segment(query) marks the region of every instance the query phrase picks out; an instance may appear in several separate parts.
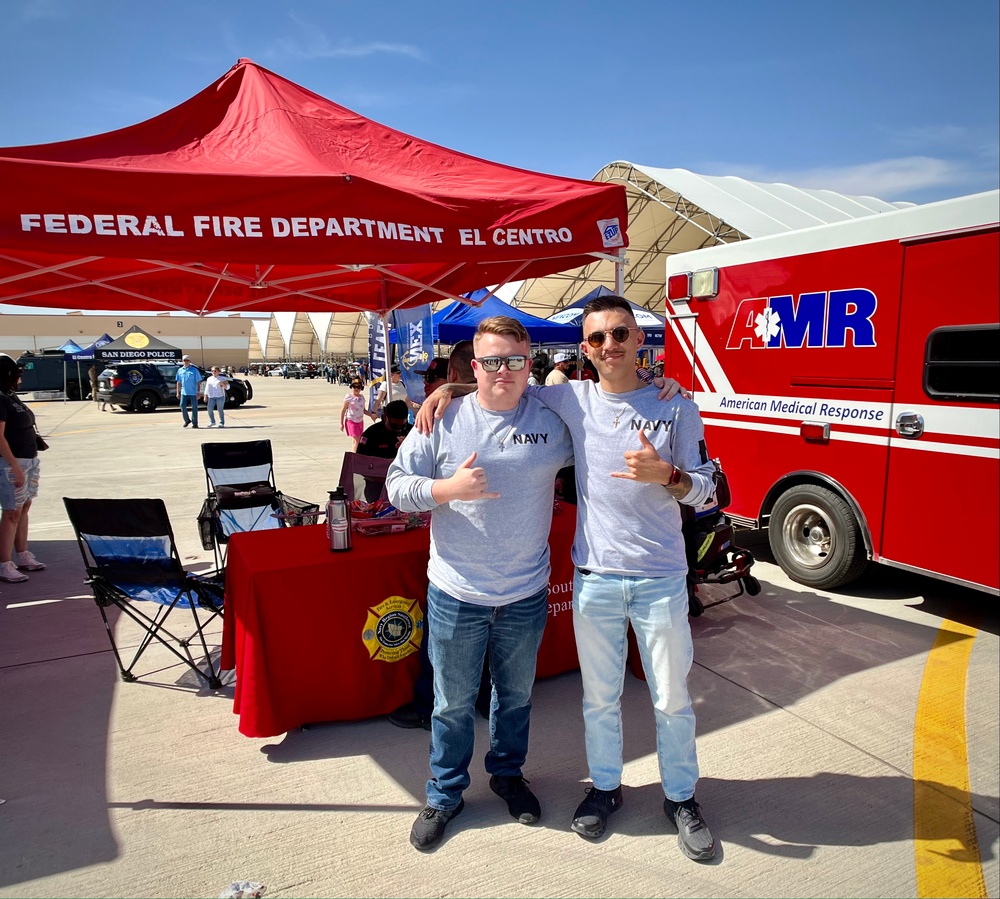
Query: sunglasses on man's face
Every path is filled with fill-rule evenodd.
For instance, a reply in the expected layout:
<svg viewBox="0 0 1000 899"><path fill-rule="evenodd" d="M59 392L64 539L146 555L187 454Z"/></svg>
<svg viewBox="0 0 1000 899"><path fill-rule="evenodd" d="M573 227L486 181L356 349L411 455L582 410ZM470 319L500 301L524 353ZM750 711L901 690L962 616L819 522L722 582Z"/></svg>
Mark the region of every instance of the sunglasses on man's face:
<svg viewBox="0 0 1000 899"><path fill-rule="evenodd" d="M523 370L527 364L528 358L526 355L512 355L510 356L498 356L476 357L476 361L481 366L483 370L490 373L494 373L498 371L502 365L506 365L509 371L513 372Z"/></svg>
<svg viewBox="0 0 1000 899"><path fill-rule="evenodd" d="M629 338L630 334L639 329L620 326L607 331L595 331L586 336L586 341L591 347L598 348L604 344L606 337L610 335L618 344L625 343Z"/></svg>

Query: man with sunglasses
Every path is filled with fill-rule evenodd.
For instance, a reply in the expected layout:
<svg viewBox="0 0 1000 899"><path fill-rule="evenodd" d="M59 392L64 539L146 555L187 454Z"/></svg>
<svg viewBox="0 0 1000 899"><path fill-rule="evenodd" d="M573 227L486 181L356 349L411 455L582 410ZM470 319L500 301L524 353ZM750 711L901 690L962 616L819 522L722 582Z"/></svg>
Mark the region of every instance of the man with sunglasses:
<svg viewBox="0 0 1000 899"><path fill-rule="evenodd" d="M530 368L530 340L523 326L511 317L497 316L481 322L475 334L473 368L477 390L452 404L432 434L409 433L386 477L390 501L404 511L432 510L427 612L430 660L434 670L434 708L431 719L430 778L427 784L427 802L411 828L410 843L421 852L439 844L449 821L463 810L474 743L477 692L487 652L491 663L493 688L490 715L490 746L484 761L492 790L506 802L511 816L527 825L539 820L541 809L522 774L528 746L531 693L538 650L548 613L549 543L555 473L573 460L568 433L560 418L536 398L524 395Z"/></svg>
<svg viewBox="0 0 1000 899"><path fill-rule="evenodd" d="M574 547L574 625L584 693L583 704L587 758L592 785L573 817L572 830L594 840L605 832L609 816L622 806L623 741L620 703L626 670L628 626L634 629L654 709L659 767L666 818L677 828L680 851L694 860L707 860L715 855L715 843L694 796L698 775L694 714L686 683L693 657L686 584L687 566L679 506L704 503L714 489L713 468L705 447L703 425L695 403L677 394L662 401L656 388L642 382L636 373L636 359L644 338L629 304L620 297L605 294L584 307L582 352L594 365L601 379L529 390L567 422L574 444L578 499L578 524ZM418 416L417 430L429 428L438 402L426 402L424 416Z"/></svg>

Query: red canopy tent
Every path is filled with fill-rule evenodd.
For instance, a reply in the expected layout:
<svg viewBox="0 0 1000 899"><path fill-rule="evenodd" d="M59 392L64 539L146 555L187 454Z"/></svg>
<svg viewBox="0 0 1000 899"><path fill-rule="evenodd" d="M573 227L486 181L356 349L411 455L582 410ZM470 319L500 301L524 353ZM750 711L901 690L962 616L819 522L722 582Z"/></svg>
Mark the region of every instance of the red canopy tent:
<svg viewBox="0 0 1000 899"><path fill-rule="evenodd" d="M538 277L625 252L627 213L624 187L528 172L461 154L379 125L242 58L226 75L188 101L148 121L109 133L53 144L0 149L0 302L30 306L143 311L230 312L386 310L448 299L489 284Z"/></svg>

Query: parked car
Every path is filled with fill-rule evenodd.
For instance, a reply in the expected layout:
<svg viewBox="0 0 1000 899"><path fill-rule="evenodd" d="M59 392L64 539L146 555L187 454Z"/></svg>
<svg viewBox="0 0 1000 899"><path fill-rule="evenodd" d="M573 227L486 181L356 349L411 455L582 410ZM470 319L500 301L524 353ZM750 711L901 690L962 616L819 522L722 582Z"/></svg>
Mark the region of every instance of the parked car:
<svg viewBox="0 0 1000 899"><path fill-rule="evenodd" d="M179 405L176 393L176 375L179 363L123 363L110 365L100 373L98 383L98 400L138 412L151 412L161 405ZM240 407L253 397L253 388L249 381L231 377L225 405L227 409ZM203 378L207 379L209 373L199 367Z"/></svg>
<svg viewBox="0 0 1000 899"><path fill-rule="evenodd" d="M315 378L321 376L321 372L314 364L294 363L286 363L288 364L278 365L267 372L268 376L279 377L286 377L289 379ZM287 368L287 376L284 369Z"/></svg>

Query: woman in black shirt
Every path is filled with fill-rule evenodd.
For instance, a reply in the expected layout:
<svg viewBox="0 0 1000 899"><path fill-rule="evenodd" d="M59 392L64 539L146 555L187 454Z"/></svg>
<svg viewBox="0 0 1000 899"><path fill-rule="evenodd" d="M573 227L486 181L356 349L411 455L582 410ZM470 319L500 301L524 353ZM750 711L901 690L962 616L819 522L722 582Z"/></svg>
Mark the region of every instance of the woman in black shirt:
<svg viewBox="0 0 1000 899"><path fill-rule="evenodd" d="M15 391L20 378L20 369L11 357L0 354L0 581L15 583L28 580L23 571L34 571L46 568L27 548L28 514L32 499L38 494L39 466L34 414L16 395Z"/></svg>

